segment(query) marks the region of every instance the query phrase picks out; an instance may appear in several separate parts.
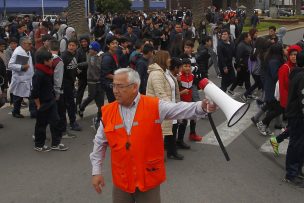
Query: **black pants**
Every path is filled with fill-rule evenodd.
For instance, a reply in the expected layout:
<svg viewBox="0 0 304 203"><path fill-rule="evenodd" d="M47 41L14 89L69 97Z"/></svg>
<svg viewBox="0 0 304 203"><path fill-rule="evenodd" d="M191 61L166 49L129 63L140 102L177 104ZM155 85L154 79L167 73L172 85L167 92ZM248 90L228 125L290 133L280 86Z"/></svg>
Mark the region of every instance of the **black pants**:
<svg viewBox="0 0 304 203"><path fill-rule="evenodd" d="M102 86L105 92L109 103L110 103L116 100L114 95L113 90L109 85L104 85Z"/></svg>
<svg viewBox="0 0 304 203"><path fill-rule="evenodd" d="M87 81L86 74L84 78L84 76L79 77L78 83L78 87L76 99L76 105L79 106L82 102L83 96L87 85Z"/></svg>
<svg viewBox="0 0 304 203"><path fill-rule="evenodd" d="M74 83L72 82L64 82L63 86L64 88L64 101L65 105L69 118L70 123L72 123L76 121L76 106L74 98L74 93L73 95L74 89Z"/></svg>
<svg viewBox="0 0 304 203"><path fill-rule="evenodd" d="M46 109L40 110L37 111L36 123L35 128L35 146L38 147L43 147L45 143L46 135L46 128L49 123L50 127L52 139L52 146L56 146L60 144L61 138L61 131L58 125L59 123L59 119L56 102L55 104L55 101L51 106ZM42 106L41 109L43 108Z"/></svg>
<svg viewBox="0 0 304 203"><path fill-rule="evenodd" d="M226 75L223 71L222 73L221 88L224 92L226 92L228 87L234 82L235 77L235 73L233 69L229 69L228 73Z"/></svg>
<svg viewBox="0 0 304 203"><path fill-rule="evenodd" d="M286 178L291 179L297 176L298 176L301 171L303 166L304 154L304 123L303 119L289 119L288 122L288 132L290 137L289 139L289 143L287 151L286 160Z"/></svg>
<svg viewBox="0 0 304 203"><path fill-rule="evenodd" d="M23 100L23 97L18 97L20 96L13 95L13 107L14 105L12 112L14 114L20 114L21 104ZM35 114L36 116L36 110L37 112L36 107L34 101L32 98L29 98L29 108L30 114L34 116Z"/></svg>
<svg viewBox="0 0 304 203"><path fill-rule="evenodd" d="M97 84L88 84L88 97L82 102L80 106L80 110L83 111L85 110L86 106L94 100L95 100L95 103L98 109L98 111L97 118L100 119L101 117L101 108L104 104L104 93L103 89L102 89L100 84L99 83Z"/></svg>
<svg viewBox="0 0 304 203"><path fill-rule="evenodd" d="M187 119L183 119L182 121L183 122L179 124L178 129L178 136L177 140L179 141L183 141L186 129L188 122L188 120ZM196 125L196 121L194 120L190 120L190 134L195 133Z"/></svg>
<svg viewBox="0 0 304 203"><path fill-rule="evenodd" d="M288 128L287 126L286 130L276 137L277 142L280 143L282 142L289 137Z"/></svg>
<svg viewBox="0 0 304 203"><path fill-rule="evenodd" d="M173 124L172 129L173 135L164 136L164 141L167 147L167 154L169 155L178 153L177 152L176 141L176 137L178 126L178 124Z"/></svg>
<svg viewBox="0 0 304 203"><path fill-rule="evenodd" d="M252 76L254 80L254 84L248 89L246 91L244 94L245 97L247 97L247 96L252 94L252 93L256 88L261 89L263 89L263 84L261 79L259 75L252 75Z"/></svg>
<svg viewBox="0 0 304 203"><path fill-rule="evenodd" d="M64 96L62 93L59 98L60 99L56 101L58 113L60 121L59 123L59 127L61 131L62 132L66 132L67 128L66 112L66 108L64 100Z"/></svg>
<svg viewBox="0 0 304 203"><path fill-rule="evenodd" d="M265 117L262 121L264 125L269 126L270 122L276 117L280 115L282 112L282 108L279 103L278 101L272 101L270 102L266 102L266 104L267 112Z"/></svg>
<svg viewBox="0 0 304 203"><path fill-rule="evenodd" d="M12 113L15 114L20 114L21 104L23 100L23 97L18 97L20 96L13 95L13 108Z"/></svg>
<svg viewBox="0 0 304 203"><path fill-rule="evenodd" d="M251 86L250 81L250 75L248 71L246 70L241 70L237 72L237 76L234 81L230 89L231 91L235 91L233 90L235 89L237 85L241 83L242 85L243 81L245 83L245 87L247 91L250 87Z"/></svg>

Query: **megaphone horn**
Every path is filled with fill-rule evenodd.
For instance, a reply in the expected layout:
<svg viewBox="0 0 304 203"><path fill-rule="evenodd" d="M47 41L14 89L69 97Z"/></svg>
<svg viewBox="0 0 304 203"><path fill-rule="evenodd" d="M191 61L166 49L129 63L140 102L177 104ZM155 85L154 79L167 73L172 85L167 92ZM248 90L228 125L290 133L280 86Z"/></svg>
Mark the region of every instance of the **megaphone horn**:
<svg viewBox="0 0 304 203"><path fill-rule="evenodd" d="M228 121L228 127L232 127L234 125L245 115L251 105L248 103L242 103L237 101L233 99L224 92L213 83L206 78L199 82L199 87L204 90L206 97L209 98L219 106L219 107L224 113Z"/></svg>

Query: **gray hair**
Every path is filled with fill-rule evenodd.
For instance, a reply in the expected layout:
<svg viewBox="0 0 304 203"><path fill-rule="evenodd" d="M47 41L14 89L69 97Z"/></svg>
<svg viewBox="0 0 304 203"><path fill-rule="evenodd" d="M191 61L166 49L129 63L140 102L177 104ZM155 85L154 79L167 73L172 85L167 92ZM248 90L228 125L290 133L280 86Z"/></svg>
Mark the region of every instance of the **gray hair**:
<svg viewBox="0 0 304 203"><path fill-rule="evenodd" d="M23 36L25 37L21 37L19 42L20 44L20 45L26 41L30 41L31 43L31 38L27 36Z"/></svg>
<svg viewBox="0 0 304 203"><path fill-rule="evenodd" d="M128 76L129 83L134 83L138 84L138 88L140 86L141 80L140 82L140 77L137 71L134 70L130 68L121 68L117 70L114 73L114 75L123 74L127 74Z"/></svg>

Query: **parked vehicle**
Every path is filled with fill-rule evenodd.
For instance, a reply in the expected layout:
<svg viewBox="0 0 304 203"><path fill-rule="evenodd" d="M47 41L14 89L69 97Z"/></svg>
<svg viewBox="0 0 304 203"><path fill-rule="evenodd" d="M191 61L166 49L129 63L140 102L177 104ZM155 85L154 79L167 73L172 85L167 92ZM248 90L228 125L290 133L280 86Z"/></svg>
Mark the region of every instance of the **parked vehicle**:
<svg viewBox="0 0 304 203"><path fill-rule="evenodd" d="M284 16L289 17L293 14L291 12L283 9L278 9L278 15L280 16Z"/></svg>

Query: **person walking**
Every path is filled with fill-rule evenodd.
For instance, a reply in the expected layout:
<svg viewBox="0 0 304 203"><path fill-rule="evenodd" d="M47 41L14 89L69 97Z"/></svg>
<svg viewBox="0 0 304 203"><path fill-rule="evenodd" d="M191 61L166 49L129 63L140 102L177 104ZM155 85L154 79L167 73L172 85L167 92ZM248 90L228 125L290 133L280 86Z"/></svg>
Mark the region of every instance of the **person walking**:
<svg viewBox="0 0 304 203"><path fill-rule="evenodd" d="M101 107L103 106L104 102L104 91L101 86L100 81L100 74L101 68L100 66L103 52L101 51L101 47L99 43L95 41L89 45L89 53L87 57L88 68L87 70L88 92L88 97L83 100L79 107L79 109L78 113L80 117L82 117L86 107L90 103L94 100L97 107L97 116L95 120L94 118L94 124L96 131L98 128L101 116Z"/></svg>
<svg viewBox="0 0 304 203"><path fill-rule="evenodd" d="M12 80L10 85L9 90L13 95L13 99L14 107L12 111L12 116L18 118L24 118L24 116L20 113L21 105L23 98L29 98L30 94L32 79L34 72L32 57L30 52L32 44L30 37L24 37L19 40L21 45L17 47L14 51L10 60L8 64L8 69L12 71Z"/></svg>
<svg viewBox="0 0 304 203"><path fill-rule="evenodd" d="M235 78L235 74L234 69L232 62L234 55L234 46L232 42L230 41L229 36L229 31L225 29L224 28L221 32L221 39L218 43L217 49L219 68L222 76L221 85L221 89L225 92L226 92L228 87L232 84ZM227 91L231 94L233 94L234 93Z"/></svg>
<svg viewBox="0 0 304 203"><path fill-rule="evenodd" d="M166 51L161 50L156 52L153 58L153 63L149 67L148 71L149 75L147 83L147 88L146 95L153 96L166 101L175 102L175 98L179 98L179 93L178 86L175 86L173 92L173 86L170 85L169 77L166 76L166 71L170 64L170 54ZM164 138L167 142L167 157L170 159L182 160L184 157L177 152L176 144L176 140L173 136L172 128L173 122L169 120L162 123L162 131ZM168 136L168 138L165 137Z"/></svg>
<svg viewBox="0 0 304 203"><path fill-rule="evenodd" d="M165 101L155 97L145 96L138 93L140 82L139 76L137 72L130 68L123 68L115 71L113 81L113 89L116 99L116 101L107 105L102 108L102 121L94 140L94 146L93 151L90 155L90 159L92 164L92 184L97 193L101 193L105 184L104 177L102 171L107 147L111 147L111 156L113 183L113 203L123 203L127 202L134 203L160 203L160 184L166 180L164 157L163 135L161 125L162 121L166 119L186 119L195 117L199 117L205 112L214 112L217 106L209 104L207 109L208 100L204 100L196 103L174 103L169 101Z"/></svg>

